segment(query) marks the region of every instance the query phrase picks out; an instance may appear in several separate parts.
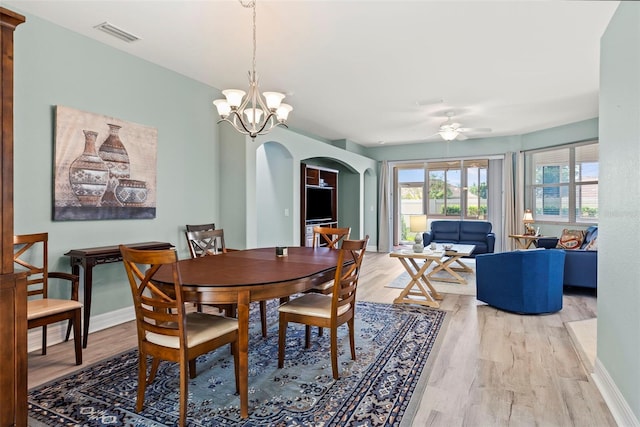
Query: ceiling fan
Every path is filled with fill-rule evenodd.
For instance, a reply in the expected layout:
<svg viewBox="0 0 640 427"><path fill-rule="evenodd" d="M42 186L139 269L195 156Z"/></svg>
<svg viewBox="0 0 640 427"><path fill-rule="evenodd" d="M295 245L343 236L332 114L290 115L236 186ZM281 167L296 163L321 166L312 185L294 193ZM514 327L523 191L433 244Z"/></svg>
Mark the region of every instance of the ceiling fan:
<svg viewBox="0 0 640 427"><path fill-rule="evenodd" d="M461 127L461 124L453 121L454 112L447 112L447 120L440 125L439 131L435 134L441 136L445 141L460 140L465 140L469 138L464 133L471 132L490 132L493 130L489 128L471 128Z"/></svg>

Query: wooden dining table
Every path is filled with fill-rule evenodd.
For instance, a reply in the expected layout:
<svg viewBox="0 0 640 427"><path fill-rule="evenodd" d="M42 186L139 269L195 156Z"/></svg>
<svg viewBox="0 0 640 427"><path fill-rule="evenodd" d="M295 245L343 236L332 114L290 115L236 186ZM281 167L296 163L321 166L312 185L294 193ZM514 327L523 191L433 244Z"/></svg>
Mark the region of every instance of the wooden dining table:
<svg viewBox="0 0 640 427"><path fill-rule="evenodd" d="M250 302L287 297L333 279L336 269L339 251L321 247L288 247L288 256L276 256L276 247L233 251L221 254L178 261L183 291L183 297L186 301L204 304L237 303L239 362L239 392L241 417L248 418L248 362L249 306ZM172 283L171 269L167 266L162 266L153 277L156 283Z"/></svg>

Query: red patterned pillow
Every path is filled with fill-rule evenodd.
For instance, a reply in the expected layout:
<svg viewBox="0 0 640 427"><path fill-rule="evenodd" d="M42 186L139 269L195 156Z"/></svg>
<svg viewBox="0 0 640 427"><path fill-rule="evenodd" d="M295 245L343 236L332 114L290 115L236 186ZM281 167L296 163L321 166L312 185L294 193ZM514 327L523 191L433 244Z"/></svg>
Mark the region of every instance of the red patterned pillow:
<svg viewBox="0 0 640 427"><path fill-rule="evenodd" d="M580 248L584 240L584 230L572 230L564 229L560 238L558 242L558 248L561 248L571 250Z"/></svg>

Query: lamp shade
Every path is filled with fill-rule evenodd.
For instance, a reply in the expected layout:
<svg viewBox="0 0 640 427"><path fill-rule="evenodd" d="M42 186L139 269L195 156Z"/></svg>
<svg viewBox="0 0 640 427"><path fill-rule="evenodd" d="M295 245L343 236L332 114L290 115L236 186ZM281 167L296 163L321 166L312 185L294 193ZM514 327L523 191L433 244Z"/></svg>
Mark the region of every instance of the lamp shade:
<svg viewBox="0 0 640 427"><path fill-rule="evenodd" d="M423 232L427 230L427 216L425 215L411 215L410 218L410 223L409 227L411 232Z"/></svg>
<svg viewBox="0 0 640 427"><path fill-rule="evenodd" d="M534 221L534 219L532 213L530 209L526 209L524 213L523 220L524 223L533 223Z"/></svg>

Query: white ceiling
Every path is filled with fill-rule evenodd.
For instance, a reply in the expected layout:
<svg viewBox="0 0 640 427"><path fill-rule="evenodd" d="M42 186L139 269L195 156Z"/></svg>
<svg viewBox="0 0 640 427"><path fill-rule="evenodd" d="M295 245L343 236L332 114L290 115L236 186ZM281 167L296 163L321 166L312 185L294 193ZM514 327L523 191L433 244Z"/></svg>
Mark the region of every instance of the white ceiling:
<svg viewBox="0 0 640 427"><path fill-rule="evenodd" d="M598 117L599 41L619 1L484 1L257 0L257 70L262 91L280 91L290 95L284 100L295 108L289 117L289 127L330 140L345 138L366 146L441 140L434 135L450 110L464 127L494 129L491 134L469 134L469 138L519 134ZM32 14L220 89L247 89L247 72L251 67L251 10L234 0L200 1L187 0L119 1L2 0L5 7ZM128 44L92 28L105 20L140 37L140 41ZM215 109L211 104L212 120L217 120Z"/></svg>

